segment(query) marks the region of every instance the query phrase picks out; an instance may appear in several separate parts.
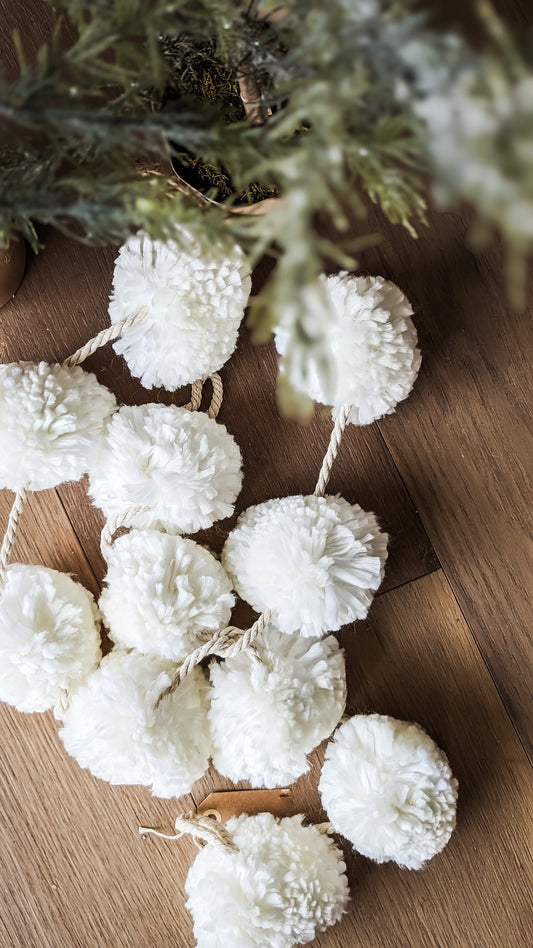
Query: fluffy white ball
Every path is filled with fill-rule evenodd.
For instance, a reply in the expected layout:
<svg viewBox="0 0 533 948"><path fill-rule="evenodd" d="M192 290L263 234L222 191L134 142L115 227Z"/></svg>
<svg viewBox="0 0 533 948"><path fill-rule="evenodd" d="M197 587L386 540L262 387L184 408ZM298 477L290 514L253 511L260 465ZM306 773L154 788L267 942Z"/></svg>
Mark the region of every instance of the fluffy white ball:
<svg viewBox="0 0 533 948"><path fill-rule="evenodd" d="M455 826L458 783L452 775L446 756L420 726L377 714L355 716L340 727L327 750L319 785L323 803L335 831L345 836L358 852L380 863L391 860L404 867L417 869L445 847Z"/></svg>
<svg viewBox="0 0 533 948"><path fill-rule="evenodd" d="M145 387L162 386L171 390L212 374L224 364L235 349L238 331L251 288L250 273L243 252L235 245L229 254L220 246L212 246L207 256L184 228L180 228L176 242L153 241L144 233L130 237L121 249L116 260L109 313L112 324L144 308L147 312L145 318L125 333L114 346L116 352L124 356L132 374L140 379Z"/></svg>
<svg viewBox="0 0 533 948"><path fill-rule="evenodd" d="M330 735L344 713L346 690L344 655L335 638L313 639L286 635L270 625L254 642L255 652L245 651L209 668L212 683L210 721L213 744L213 762L220 773L235 782L245 778L254 787L274 787L292 782L309 769L307 756L319 743Z"/></svg>
<svg viewBox="0 0 533 948"><path fill-rule="evenodd" d="M208 636L228 624L234 602L231 583L222 567L212 554L192 540L155 531L134 530L114 541L108 555L108 572L99 605L113 640L119 644L176 661L182 659Z"/></svg>
<svg viewBox="0 0 533 948"><path fill-rule="evenodd" d="M306 944L339 920L346 910L349 893L342 852L331 839L313 826L302 826L302 814L278 820L267 812L249 817L245 815L229 821L227 825L239 852L221 851L208 844L199 852L188 874L186 882L187 906L193 917L198 948L284 948Z"/></svg>
<svg viewBox="0 0 533 948"><path fill-rule="evenodd" d="M77 480L87 471L91 455L101 435L105 423L116 408L116 401L111 392L97 381L94 375L84 371L78 366L67 368L57 364L49 365L43 362L38 364L28 363L0 364L0 488L16 490L26 482L31 490L40 490L53 487L64 481Z"/></svg>
<svg viewBox="0 0 533 948"><path fill-rule="evenodd" d="M381 417L394 411L396 405L410 393L419 371L421 358L417 345L417 334L411 317L413 310L408 300L397 286L381 277L357 277L344 272L333 276L320 276L330 300L331 310L325 331L327 360L333 368L332 378L326 378L316 365L309 365L304 389L300 377L289 381L317 402L333 406L333 417L337 415L343 404L350 404L349 422L358 425L368 424ZM276 332L276 344L279 352L284 355L289 341L289 330L280 327Z"/></svg>
<svg viewBox="0 0 533 948"><path fill-rule="evenodd" d="M382 582L388 536L380 531L375 516L337 496L318 497L297 495L268 501L249 508L240 517L236 527L229 535L223 553L223 563L239 594L259 612L274 609L273 621L284 633L298 632L305 636L319 636L327 631L336 631L346 624L366 616L376 590Z"/></svg>
<svg viewBox="0 0 533 948"><path fill-rule="evenodd" d="M109 517L115 516L130 504L143 504L151 509L143 525L191 533L210 526L215 521L229 516L241 487L242 479L240 450L226 428L203 413L159 404L149 404L141 406L124 406L113 416L95 462L90 471L90 491L95 504Z"/></svg>
<svg viewBox="0 0 533 948"><path fill-rule="evenodd" d="M66 692L76 691L97 666L100 658L99 614L91 594L82 586L67 575L45 567L14 564L7 568L5 585L0 592L0 699L13 705L21 712L41 712L53 708Z"/></svg>
<svg viewBox="0 0 533 948"><path fill-rule="evenodd" d="M122 649L114 649L71 700L60 735L68 753L95 776L114 784L140 784L150 787L153 794L162 797L180 796L189 792L192 785L207 769L211 749L208 721L208 685L202 670L197 668L181 682L177 690L155 707L158 696L170 682L176 666L166 660Z"/></svg>

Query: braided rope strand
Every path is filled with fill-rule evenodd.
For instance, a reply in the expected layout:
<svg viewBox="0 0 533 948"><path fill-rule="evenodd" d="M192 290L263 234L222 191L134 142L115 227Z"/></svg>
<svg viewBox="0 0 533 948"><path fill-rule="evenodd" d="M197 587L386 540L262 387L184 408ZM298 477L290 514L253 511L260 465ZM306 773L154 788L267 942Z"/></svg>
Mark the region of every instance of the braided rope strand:
<svg viewBox="0 0 533 948"><path fill-rule="evenodd" d="M80 364L92 355L100 348L117 339L126 331L131 328L143 319L147 313L144 308L111 325L100 332L71 355L62 363L63 367L72 367Z"/></svg>
<svg viewBox="0 0 533 948"><path fill-rule="evenodd" d="M26 484L20 487L17 492L10 513L8 523L0 551L0 586L5 585L7 567L14 543L21 515L28 498L28 488Z"/></svg>

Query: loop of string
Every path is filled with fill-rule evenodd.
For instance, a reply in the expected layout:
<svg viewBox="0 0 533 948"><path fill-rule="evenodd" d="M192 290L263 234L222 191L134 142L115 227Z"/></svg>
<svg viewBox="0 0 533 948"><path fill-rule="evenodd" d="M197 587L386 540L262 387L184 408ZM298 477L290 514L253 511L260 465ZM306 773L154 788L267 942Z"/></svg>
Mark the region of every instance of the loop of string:
<svg viewBox="0 0 533 948"><path fill-rule="evenodd" d="M111 325L100 332L62 362L63 367L72 367L80 364L92 355L100 348L117 339L121 336L123 332L133 327L146 316L146 309L144 308Z"/></svg>
<svg viewBox="0 0 533 948"><path fill-rule="evenodd" d="M244 630L231 626L223 629L216 633L206 642L188 655L177 670L169 686L163 690L156 702L156 709L163 699L174 692L186 675L190 674L194 668L210 655L226 658L231 657L251 647L254 641L272 619L273 611L269 609L260 615L250 628ZM347 425L350 409L350 405L342 405L333 428L314 492L314 496L324 496L333 465L339 449L343 433Z"/></svg>
<svg viewBox="0 0 533 948"><path fill-rule="evenodd" d="M17 491L10 513L7 527L0 550L0 586L5 585L7 567L14 543L20 518L28 497L28 488L25 483Z"/></svg>
<svg viewBox="0 0 533 948"><path fill-rule="evenodd" d="M175 823L176 834L167 834L148 827L138 827L141 835L151 834L165 839L174 840L180 839L186 834L192 835L197 844L201 841L205 842L224 852L238 852L238 848L234 842L231 835L223 825L211 817L200 815L191 811L177 817Z"/></svg>

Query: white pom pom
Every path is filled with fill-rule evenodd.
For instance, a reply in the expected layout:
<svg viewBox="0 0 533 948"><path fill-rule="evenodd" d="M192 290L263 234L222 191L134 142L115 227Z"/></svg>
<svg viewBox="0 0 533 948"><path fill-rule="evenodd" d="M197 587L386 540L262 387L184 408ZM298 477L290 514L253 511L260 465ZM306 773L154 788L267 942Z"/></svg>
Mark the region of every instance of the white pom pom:
<svg viewBox="0 0 533 948"><path fill-rule="evenodd" d="M213 522L231 515L242 481L240 451L233 438L222 425L202 413L160 404L149 404L141 406L123 406L113 417L95 463L90 472L90 491L95 503L109 517L115 516L131 504L147 505L151 510L143 525L190 533L211 526Z"/></svg>
<svg viewBox="0 0 533 948"><path fill-rule="evenodd" d="M140 784L150 787L154 795L164 797L179 796L189 792L192 785L207 769L211 748L208 723L208 685L202 670L197 668L182 681L174 693L165 697L156 709L157 698L170 682L176 666L165 660L115 648L89 678L85 686L74 695L64 718L64 726L60 734L67 751L95 776L114 784Z"/></svg>
<svg viewBox="0 0 533 948"><path fill-rule="evenodd" d="M96 667L100 659L99 614L91 594L82 586L65 574L43 567L15 564L7 568L5 585L0 592L0 699L13 705L21 712L41 712L53 708L63 697L65 691L75 691Z"/></svg>
<svg viewBox="0 0 533 948"><path fill-rule="evenodd" d="M243 816L229 821L227 825L239 852L222 851L209 844L200 851L189 871L185 886L188 897L187 906L193 917L198 948L267 948L286 948L309 943L318 934L337 922L346 910L349 893L342 853L333 841L313 826L302 826L302 815L276 820L269 812L253 816Z"/></svg>
<svg viewBox="0 0 533 948"><path fill-rule="evenodd" d="M213 743L213 762L220 773L235 782L245 778L254 786L274 787L292 782L309 769L307 755L323 740L329 736L344 712L346 697L344 654L333 635L321 640L285 635L270 625L254 642L255 652L243 651L219 664L212 663L210 673L212 683L210 720Z"/></svg>
<svg viewBox="0 0 533 948"><path fill-rule="evenodd" d="M292 496L263 503L245 510L227 540L223 554L223 563L239 594L259 612L275 609L273 621L284 633L298 632L305 636L318 636L328 631L336 631L346 624L366 616L375 591L382 582L388 537L380 531L375 516L339 497Z"/></svg>
<svg viewBox="0 0 533 948"><path fill-rule="evenodd" d="M109 551L106 584L100 599L100 607L113 640L121 645L172 660L180 660L204 641L209 634L228 625L234 601L231 583L222 567L211 553L191 540L154 531L134 530L116 540Z"/></svg>
<svg viewBox="0 0 533 948"><path fill-rule="evenodd" d="M114 345L115 351L124 356L132 374L140 379L145 387L162 386L171 390L208 376L220 368L234 351L238 332L250 291L251 281L247 264L240 248L236 245L229 254L222 248L213 246L207 257L184 228L180 228L177 242L154 241L143 233L130 237L121 249L115 264L112 295L109 310L112 324L144 308L147 315Z"/></svg>
<svg viewBox="0 0 533 948"><path fill-rule="evenodd" d="M323 803L335 831L346 837L357 851L379 863L391 860L406 868L419 869L429 859L441 851L447 843L455 826L457 790L457 782L452 774L446 756L420 726L377 714L355 716L340 727L327 750L319 785Z"/></svg>
<svg viewBox="0 0 533 948"><path fill-rule="evenodd" d="M356 277L347 273L341 273L330 277L322 276L323 285L330 298L332 314L328 318L326 333L327 354L334 370L331 378L324 378L315 366L310 364L304 392L315 401L332 406L335 418L343 404L351 405L349 422L358 425L368 424L381 417L394 411L397 404L409 395L418 374L421 358L417 345L417 333L411 318L413 311L408 300L397 286L381 277ZM289 332L281 326L276 333L276 345L281 354L285 353L289 339ZM301 388L301 381L289 379L296 388Z"/></svg>
<svg viewBox="0 0 533 948"><path fill-rule="evenodd" d="M0 364L0 488L16 490L25 483L32 490L40 490L53 487L64 481L77 480L87 471L91 455L101 435L104 424L116 407L115 397L89 373L85 372L78 366L67 368L56 364L40 363Z"/></svg>

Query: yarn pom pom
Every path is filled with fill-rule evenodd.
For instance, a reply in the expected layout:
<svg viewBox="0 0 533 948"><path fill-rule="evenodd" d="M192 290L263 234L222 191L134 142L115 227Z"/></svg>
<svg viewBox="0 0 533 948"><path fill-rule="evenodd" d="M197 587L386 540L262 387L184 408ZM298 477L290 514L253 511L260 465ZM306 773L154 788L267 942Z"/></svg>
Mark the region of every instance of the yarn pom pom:
<svg viewBox="0 0 533 948"><path fill-rule="evenodd" d="M227 540L223 554L223 562L239 594L259 612L274 609L273 622L285 633L299 632L305 636L319 636L328 631L335 631L345 624L366 617L375 591L382 582L388 537L380 531L375 516L339 497L291 496L262 503L245 511Z"/></svg>
<svg viewBox="0 0 533 948"><path fill-rule="evenodd" d="M134 530L115 541L109 551L106 584L100 599L100 607L113 640L121 645L173 660L180 660L204 641L209 634L228 625L234 601L231 583L222 567L211 553L191 540L155 531Z"/></svg>
<svg viewBox="0 0 533 948"><path fill-rule="evenodd" d="M77 480L87 471L91 455L101 435L104 424L116 407L115 399L111 392L97 381L95 376L82 370L79 366L69 368L56 364L40 363L0 364L0 487L15 491L25 483L31 491L52 488L64 481Z"/></svg>
<svg viewBox="0 0 533 948"><path fill-rule="evenodd" d="M145 387L162 386L171 390L205 377L220 369L233 352L251 287L250 273L244 255L237 245L228 253L220 246L212 246L207 256L184 228L180 228L176 242L154 241L142 233L130 237L121 249L116 261L109 312L112 324L144 309L147 314L138 324L128 330L114 346L116 352L123 355L133 375L140 378Z"/></svg>
<svg viewBox="0 0 533 948"><path fill-rule="evenodd" d="M377 714L355 716L340 727L327 750L319 785L323 803L335 831L345 836L358 852L379 863L391 860L404 867L418 869L429 859L441 851L447 843L455 826L458 783L452 775L446 756L420 726Z"/></svg>
<svg viewBox="0 0 533 948"><path fill-rule="evenodd" d="M344 712L346 697L344 654L333 635L321 640L285 635L270 625L254 642L254 652L244 650L220 664L212 663L210 673L212 683L210 720L213 743L213 761L219 773L235 782L245 778L254 787L274 787L292 782L310 769L306 755L331 734Z"/></svg>
<svg viewBox="0 0 533 948"><path fill-rule="evenodd" d="M42 712L50 709L63 699L65 692L75 692L97 666L100 658L99 614L91 594L67 575L45 567L15 564L7 568L5 584L0 594L0 700L7 702L24 712Z"/></svg>
<svg viewBox="0 0 533 948"><path fill-rule="evenodd" d="M337 922L346 910L349 893L342 852L332 840L313 826L303 826L301 814L279 820L268 813L261 813L255 816L234 818L226 825L239 852L223 851L208 844L196 857L186 879L187 906L193 917L198 948L226 948L237 945L241 948L290 948L311 942L315 936Z"/></svg>
<svg viewBox="0 0 533 948"><path fill-rule="evenodd" d="M189 533L211 526L213 522L231 515L242 482L240 450L226 428L203 413L159 404L149 404L141 406L123 406L113 417L95 463L90 472L90 490L95 504L101 508L107 517L114 517L130 504L145 505L151 509L143 525Z"/></svg>
<svg viewBox="0 0 533 948"><path fill-rule="evenodd" d="M122 649L115 649L103 659L100 666L89 678L85 686L73 695L70 705L64 716L64 726L60 734L67 751L95 776L114 784L140 784L150 787L153 794L162 797L179 796L189 792L192 785L206 771L211 750L208 722L208 685L203 672L198 667L182 681L176 691L164 698L156 709L156 702L163 689L169 685L176 666L165 660Z"/></svg>
<svg viewBox="0 0 533 948"><path fill-rule="evenodd" d="M364 425L394 411L397 404L409 395L418 374L421 358L417 345L417 334L411 317L413 310L408 300L397 286L381 277L357 277L346 273L320 277L330 300L331 309L326 330L326 353L333 370L327 378L311 364L307 373L304 393L317 402L333 406L333 418L337 415L342 405L350 404L349 423ZM284 354L288 345L289 333L285 328L279 328L276 333L276 343L279 353ZM296 388L303 389L300 379L289 379Z"/></svg>

